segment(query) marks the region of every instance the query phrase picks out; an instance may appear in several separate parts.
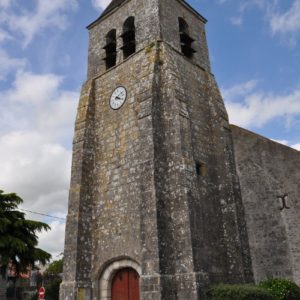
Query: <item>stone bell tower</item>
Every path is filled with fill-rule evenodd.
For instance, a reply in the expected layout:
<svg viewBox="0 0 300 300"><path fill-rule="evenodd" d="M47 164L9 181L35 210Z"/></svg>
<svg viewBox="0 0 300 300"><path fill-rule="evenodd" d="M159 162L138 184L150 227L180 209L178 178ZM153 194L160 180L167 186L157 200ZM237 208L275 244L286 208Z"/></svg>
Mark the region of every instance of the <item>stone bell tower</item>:
<svg viewBox="0 0 300 300"><path fill-rule="evenodd" d="M61 299L72 299L189 300L204 299L207 286L219 282L252 282L251 264L243 209L233 155L232 139L226 111L214 77L211 73L205 31L206 20L183 0L113 0L99 18L88 27L90 36L89 49L88 78L82 89L75 128L72 173L67 222L64 261L64 278L61 288Z"/></svg>

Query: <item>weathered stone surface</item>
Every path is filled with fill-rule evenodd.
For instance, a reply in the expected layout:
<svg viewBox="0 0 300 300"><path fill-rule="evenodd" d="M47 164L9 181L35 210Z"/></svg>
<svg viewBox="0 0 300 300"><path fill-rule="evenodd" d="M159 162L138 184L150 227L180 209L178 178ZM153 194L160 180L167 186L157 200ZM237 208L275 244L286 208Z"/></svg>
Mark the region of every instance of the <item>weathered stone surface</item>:
<svg viewBox="0 0 300 300"><path fill-rule="evenodd" d="M248 231L254 275L257 282L268 277L279 277L288 278L300 284L300 163L300 152L235 126L231 126L233 135L235 155L238 173L239 175ZM282 199L277 197L288 194L286 205L288 208L282 209Z"/></svg>
<svg viewBox="0 0 300 300"><path fill-rule="evenodd" d="M205 299L205 292L209 285L220 282L252 282L254 269L256 280L270 274L299 279L299 240L298 236L299 197L299 170L291 175L292 181L288 180L288 168L299 163L298 151L277 158L290 160L287 168L282 163L273 168L271 145L265 152L269 162L261 162L260 151L244 150L251 140L245 135L234 134L237 164L244 198L243 203L235 163L231 130L222 98L210 68L205 32L205 19L188 7L183 0L127 0L116 10L109 13L89 28L90 32L88 79L82 89L75 128L72 172L65 246L64 280L61 289L61 299L110 299L112 278L118 268L125 267L136 268L140 277L141 300L192 300ZM278 182L283 185L276 192L284 192L285 187L294 198L295 210L279 212L275 209L277 199L270 210L268 205L258 212L260 205L251 199L260 192L264 201L272 203L269 193L273 193ZM127 59L123 59L121 38L123 23L130 16L135 16L137 51ZM192 47L197 51L190 60L181 53L178 25L178 17L184 18L189 25L189 33L195 40ZM105 36L112 28L117 30L117 65L107 71L103 59L105 55ZM128 95L126 102L119 110L112 110L109 105L110 96L117 86L126 87ZM264 175L257 175L257 165L272 178L262 185ZM264 216L269 216L273 210L272 216L266 221L267 227L258 232L263 223ZM263 256L272 249L273 258ZM238 143L245 136L245 146ZM252 270L251 257L254 261Z"/></svg>
<svg viewBox="0 0 300 300"><path fill-rule="evenodd" d="M131 16L135 16L136 32L136 39L137 51L145 48L152 41L154 41L160 38L159 4L160 0L143 1L139 0L132 0L128 1L125 1L122 6L111 14L109 14L102 18L100 22L92 27L89 31L90 36L89 43L89 50L88 79L104 73L106 71L104 58L105 56L105 52L103 48L106 43L105 35L112 29L116 29L117 43L117 64L121 63L123 60L122 49L121 51L122 43L122 39L121 35L123 30L123 24L126 19ZM114 78L111 79L113 83Z"/></svg>

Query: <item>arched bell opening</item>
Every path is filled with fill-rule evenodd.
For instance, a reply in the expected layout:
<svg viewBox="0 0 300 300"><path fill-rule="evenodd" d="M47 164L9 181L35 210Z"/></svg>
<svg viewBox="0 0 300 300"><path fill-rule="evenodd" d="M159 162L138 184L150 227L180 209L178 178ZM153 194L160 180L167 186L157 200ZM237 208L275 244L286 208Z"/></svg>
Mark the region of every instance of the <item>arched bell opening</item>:
<svg viewBox="0 0 300 300"><path fill-rule="evenodd" d="M190 36L189 31L189 27L187 23L183 18L179 17L178 20L179 24L179 28L180 40L181 51L186 57L191 58L193 57L193 55L196 51L193 49L192 44L195 40Z"/></svg>
<svg viewBox="0 0 300 300"><path fill-rule="evenodd" d="M107 266L102 273L100 277L99 288L100 289L99 294L100 294L99 299L102 300L119 300L123 299L134 300L140 300L140 285L141 267L137 263L133 261L128 259L123 259L125 260L116 261Z"/></svg>
<svg viewBox="0 0 300 300"><path fill-rule="evenodd" d="M123 40L123 45L121 49L123 50L123 54L124 60L132 54L135 53L136 49L135 29L135 21L134 17L130 16L132 17L127 18L124 23L123 26L123 32L121 36Z"/></svg>
<svg viewBox="0 0 300 300"><path fill-rule="evenodd" d="M106 54L104 59L106 64L106 68L107 70L116 65L117 53L116 31L115 29L114 29L113 29L109 31L106 36L106 43L104 47L102 48L104 49Z"/></svg>

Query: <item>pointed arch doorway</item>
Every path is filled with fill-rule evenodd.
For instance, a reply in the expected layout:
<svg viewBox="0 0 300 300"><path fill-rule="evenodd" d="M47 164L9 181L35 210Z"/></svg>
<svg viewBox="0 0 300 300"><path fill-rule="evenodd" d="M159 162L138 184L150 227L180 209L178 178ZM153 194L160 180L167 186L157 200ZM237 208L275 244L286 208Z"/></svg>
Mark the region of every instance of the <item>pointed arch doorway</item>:
<svg viewBox="0 0 300 300"><path fill-rule="evenodd" d="M111 299L114 300L140 300L139 287L139 275L134 269L130 268L125 268L118 270L115 274L112 280L111 291Z"/></svg>

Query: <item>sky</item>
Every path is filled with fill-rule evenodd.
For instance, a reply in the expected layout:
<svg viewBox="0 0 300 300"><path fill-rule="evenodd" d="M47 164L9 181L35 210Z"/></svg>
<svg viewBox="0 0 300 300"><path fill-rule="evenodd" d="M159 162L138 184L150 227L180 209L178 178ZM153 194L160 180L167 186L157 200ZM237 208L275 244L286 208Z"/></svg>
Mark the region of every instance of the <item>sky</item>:
<svg viewBox="0 0 300 300"><path fill-rule="evenodd" d="M72 143L75 117L81 85L86 80L88 36L86 26L96 19L110 1L106 0L0 0L0 189L6 192L17 192L24 200L23 209L58 217L59 219L30 213L26 214L28 218L48 222L53 230L39 234L41 247L53 254L53 259L57 259L63 250L65 221L66 216L71 165ZM192 6L208 19L207 32L212 68L224 98L231 122L279 142L300 150L300 0L189 0Z"/></svg>

